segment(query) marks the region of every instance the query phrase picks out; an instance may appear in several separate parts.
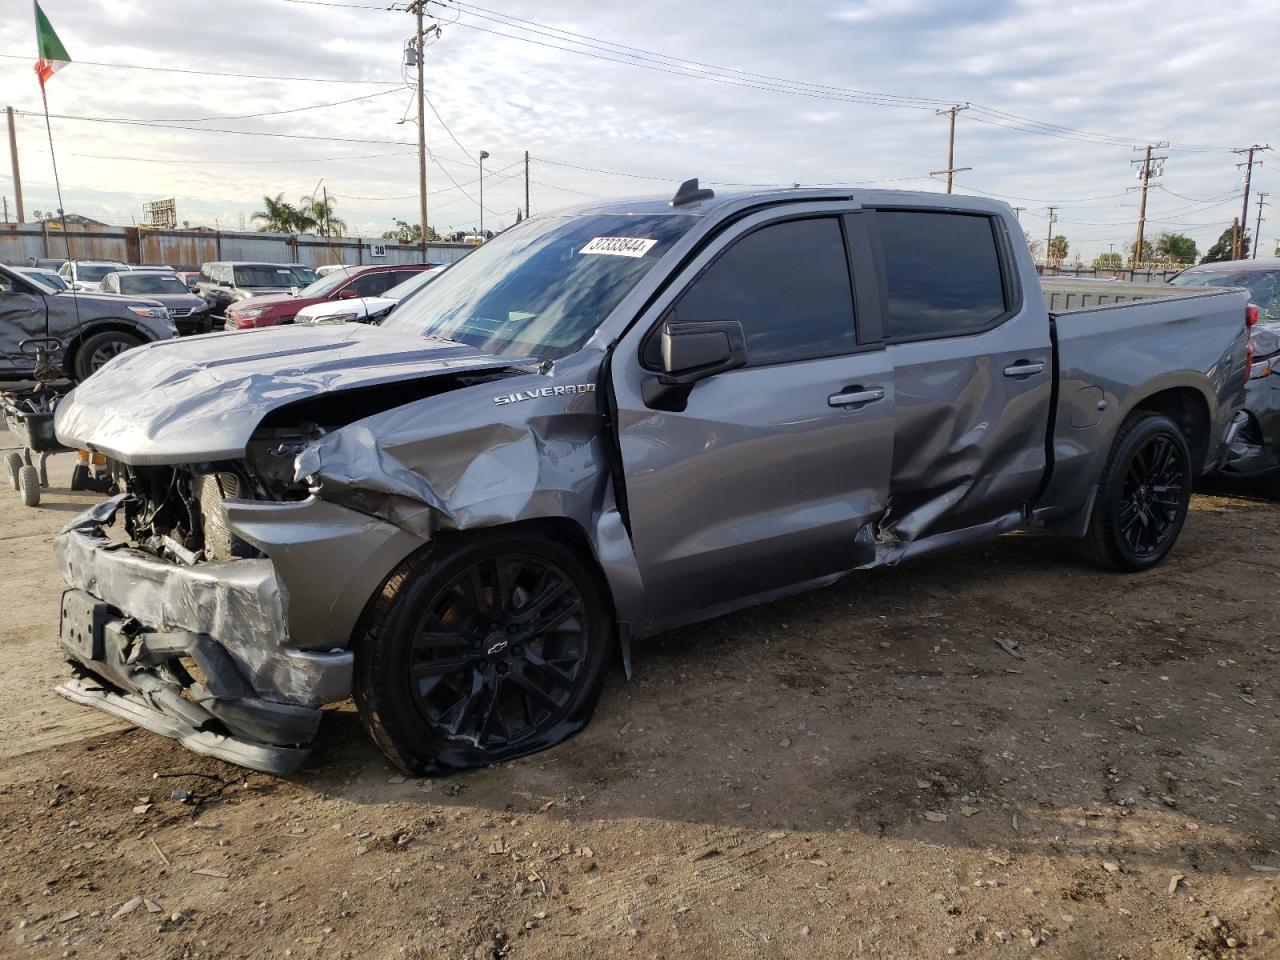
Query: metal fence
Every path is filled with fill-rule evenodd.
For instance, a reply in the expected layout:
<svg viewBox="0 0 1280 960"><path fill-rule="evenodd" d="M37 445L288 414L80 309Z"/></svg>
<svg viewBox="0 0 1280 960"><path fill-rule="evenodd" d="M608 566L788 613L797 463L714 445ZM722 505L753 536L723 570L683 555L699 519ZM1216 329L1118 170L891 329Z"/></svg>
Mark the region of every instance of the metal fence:
<svg viewBox="0 0 1280 960"><path fill-rule="evenodd" d="M65 259L69 240L72 259L111 260L137 265L168 265L178 268L197 268L206 261L234 260L305 264L314 267L339 263L353 265L431 262L452 263L468 254L475 246L455 243L404 244L390 240L358 238L332 238L274 233L77 225L65 232L46 223L0 224L0 262L21 265L38 258Z"/></svg>

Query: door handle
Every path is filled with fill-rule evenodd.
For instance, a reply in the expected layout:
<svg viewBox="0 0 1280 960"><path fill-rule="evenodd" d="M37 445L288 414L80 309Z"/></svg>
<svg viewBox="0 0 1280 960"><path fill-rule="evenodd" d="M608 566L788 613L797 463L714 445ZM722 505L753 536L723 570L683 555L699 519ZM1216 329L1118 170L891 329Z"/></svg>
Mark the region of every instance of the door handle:
<svg viewBox="0 0 1280 960"><path fill-rule="evenodd" d="M881 388L868 388L854 387L842 392L830 395L828 399L829 406L836 407L864 404L878 401L884 399L885 391Z"/></svg>
<svg viewBox="0 0 1280 960"><path fill-rule="evenodd" d="M1047 365L1042 361L1036 361L1018 360L1013 364L1004 368L1003 372L1004 376L1012 378L1025 378L1042 373Z"/></svg>

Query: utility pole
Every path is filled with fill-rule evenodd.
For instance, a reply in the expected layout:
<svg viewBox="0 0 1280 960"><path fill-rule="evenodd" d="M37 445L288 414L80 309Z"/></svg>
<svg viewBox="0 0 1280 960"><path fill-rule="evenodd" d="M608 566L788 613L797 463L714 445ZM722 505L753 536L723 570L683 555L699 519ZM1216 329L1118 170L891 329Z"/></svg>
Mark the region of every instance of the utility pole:
<svg viewBox="0 0 1280 960"><path fill-rule="evenodd" d="M526 219L531 215L530 204L529 175L529 153L527 149L524 153L524 189L525 210L524 214Z"/></svg>
<svg viewBox="0 0 1280 960"><path fill-rule="evenodd" d="M425 106L424 76L425 72L424 55L424 7L427 0L414 0L409 4L409 8L416 16L415 46L417 67L417 115L418 137L418 173L420 200L421 248L421 260L426 263L427 240L429 235L426 172Z"/></svg>
<svg viewBox="0 0 1280 960"><path fill-rule="evenodd" d="M1256 164L1262 164L1260 160L1255 161L1254 156L1256 152L1266 151L1271 149L1269 145L1254 144L1248 147L1235 149L1232 153L1246 155L1246 162L1236 165L1245 167L1244 178L1244 187L1242 211L1240 218L1240 240L1233 252L1233 259L1243 259L1248 255L1248 251L1244 247L1244 233L1248 215L1248 207L1252 168Z"/></svg>
<svg viewBox="0 0 1280 960"><path fill-rule="evenodd" d="M479 170L480 174L479 185L479 237L481 243L485 242L484 229L484 213L483 194L484 160L489 158L490 154L485 150L479 151Z"/></svg>
<svg viewBox="0 0 1280 960"><path fill-rule="evenodd" d="M3 197L4 217L4 222L9 223L8 202L7 195Z"/></svg>
<svg viewBox="0 0 1280 960"><path fill-rule="evenodd" d="M1256 260L1261 242L1260 230L1263 219L1263 208L1265 204L1265 198L1270 194L1267 192L1260 191L1257 198L1257 205L1258 209L1253 242L1253 250L1252 257Z"/></svg>
<svg viewBox="0 0 1280 960"><path fill-rule="evenodd" d="M1027 208L1019 206L1016 206L1012 208L1014 210L1016 219L1020 220L1020 213L1026 210Z"/></svg>
<svg viewBox="0 0 1280 960"><path fill-rule="evenodd" d="M1140 163L1139 177L1141 181L1141 197L1136 240L1132 260L1132 266L1135 270L1141 263L1143 252L1147 197L1150 181L1153 175L1153 165L1168 158L1164 156L1154 157L1152 151L1169 146L1167 142L1157 142L1138 149L1144 149L1144 157L1140 160L1132 160L1131 164ZM1159 176L1163 168L1157 167L1154 175Z"/></svg>
<svg viewBox="0 0 1280 960"><path fill-rule="evenodd" d="M1053 227L1055 220L1055 216L1056 206L1048 206L1048 228L1045 251L1045 272L1047 276L1049 264L1050 254L1052 243Z"/></svg>
<svg viewBox="0 0 1280 960"><path fill-rule="evenodd" d="M931 172L929 176L935 176L945 173L947 177L946 184L946 193L952 193L954 173L972 170L972 167L955 168L954 163L954 149L956 117L959 112L969 108L969 103L962 105L957 104L946 110L935 111L936 115L941 116L945 115L949 116L949 134L948 143L947 166L945 170Z"/></svg>
<svg viewBox="0 0 1280 960"><path fill-rule="evenodd" d="M15 119L15 112L11 105L6 107L10 146L12 178L14 183L17 223L22 224L24 220L24 206L18 155Z"/></svg>

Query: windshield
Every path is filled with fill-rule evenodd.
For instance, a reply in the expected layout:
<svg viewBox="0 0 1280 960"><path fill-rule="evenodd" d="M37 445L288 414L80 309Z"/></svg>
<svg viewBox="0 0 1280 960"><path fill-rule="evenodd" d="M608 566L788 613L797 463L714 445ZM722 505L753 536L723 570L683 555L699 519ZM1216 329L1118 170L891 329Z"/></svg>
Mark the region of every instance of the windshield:
<svg viewBox="0 0 1280 960"><path fill-rule="evenodd" d="M595 214L582 216L537 218L503 232L445 271L419 296L397 308L383 328L464 342L491 354L552 359L567 355L582 345L626 294L696 221L688 214L625 215Z"/></svg>
<svg viewBox="0 0 1280 960"><path fill-rule="evenodd" d="M324 298L348 281L351 275L347 270L337 270L326 275L309 284L299 291L299 297L312 298Z"/></svg>
<svg viewBox="0 0 1280 960"><path fill-rule="evenodd" d="M116 264L78 264L76 268L76 278L83 281L94 282L100 282L107 274L118 272L126 268L122 265Z"/></svg>
<svg viewBox="0 0 1280 960"><path fill-rule="evenodd" d="M30 270L20 270L21 274L45 293L54 293L69 288L62 277L54 273Z"/></svg>
<svg viewBox="0 0 1280 960"><path fill-rule="evenodd" d="M118 280L120 291L126 294L188 294L187 286L173 274L128 273L119 275Z"/></svg>
<svg viewBox="0 0 1280 960"><path fill-rule="evenodd" d="M415 274L410 278L386 290L381 296L387 299L395 300L398 304L402 303L435 279L443 272L440 268L432 268Z"/></svg>
<svg viewBox="0 0 1280 960"><path fill-rule="evenodd" d="M1261 320L1280 321L1280 270L1234 271L1190 271L1173 278L1170 283L1180 286L1244 287L1249 290L1251 301L1259 307L1259 316Z"/></svg>
<svg viewBox="0 0 1280 960"><path fill-rule="evenodd" d="M316 278L311 271L296 267L264 265L238 266L234 268L235 286L242 288L283 288L304 287Z"/></svg>

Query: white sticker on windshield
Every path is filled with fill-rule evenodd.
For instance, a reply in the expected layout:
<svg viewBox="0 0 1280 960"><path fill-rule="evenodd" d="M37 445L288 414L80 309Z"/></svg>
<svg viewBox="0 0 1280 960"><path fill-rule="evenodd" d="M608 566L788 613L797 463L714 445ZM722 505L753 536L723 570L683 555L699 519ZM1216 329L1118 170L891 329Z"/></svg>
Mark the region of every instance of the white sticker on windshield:
<svg viewBox="0 0 1280 960"><path fill-rule="evenodd" d="M580 250L580 254L595 254L621 256L637 258L644 256L657 242L653 239L614 237L596 237Z"/></svg>

